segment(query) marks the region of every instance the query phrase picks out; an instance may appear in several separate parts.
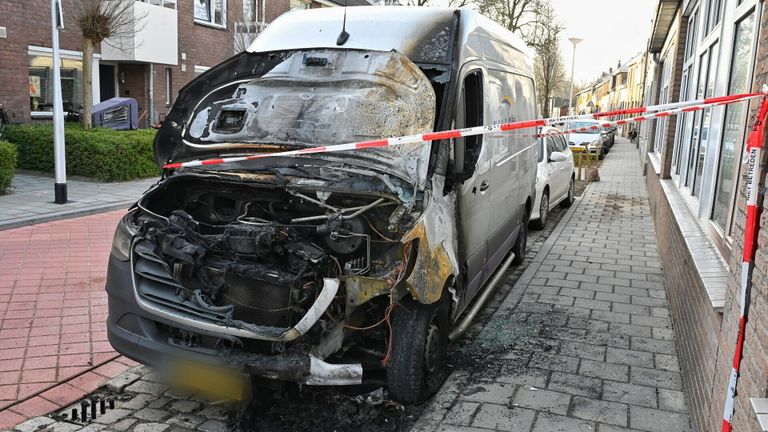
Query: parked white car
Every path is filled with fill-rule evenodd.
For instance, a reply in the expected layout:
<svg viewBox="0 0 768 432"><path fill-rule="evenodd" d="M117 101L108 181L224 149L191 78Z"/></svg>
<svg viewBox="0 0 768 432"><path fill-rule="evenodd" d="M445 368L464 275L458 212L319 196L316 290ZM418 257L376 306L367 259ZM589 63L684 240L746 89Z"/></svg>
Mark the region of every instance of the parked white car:
<svg viewBox="0 0 768 432"><path fill-rule="evenodd" d="M543 128L541 137L537 144L538 170L536 184L536 196L531 217L531 225L537 229L542 229L546 226L549 210L559 204L564 207L568 207L574 202L575 174L573 155L563 135L546 135L560 131L555 128Z"/></svg>

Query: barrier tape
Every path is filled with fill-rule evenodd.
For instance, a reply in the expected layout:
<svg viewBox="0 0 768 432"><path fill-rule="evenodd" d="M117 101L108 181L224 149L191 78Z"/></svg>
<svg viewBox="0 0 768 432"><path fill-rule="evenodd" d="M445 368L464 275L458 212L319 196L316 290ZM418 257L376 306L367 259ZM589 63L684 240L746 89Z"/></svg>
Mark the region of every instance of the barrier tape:
<svg viewBox="0 0 768 432"><path fill-rule="evenodd" d="M764 123L768 114L768 98L764 98L762 102L747 140L745 152L747 167L747 180L746 189L747 201L742 268L740 300L740 316L735 351L732 368L729 379L724 411L722 427L722 432L731 432L737 381L739 373L748 313L751 284L751 276L757 244L759 225L759 216L760 210L757 205L757 201L759 182L758 168L761 160L761 149L763 142Z"/></svg>
<svg viewBox="0 0 768 432"><path fill-rule="evenodd" d="M564 121L594 118L595 114L586 115L522 121L444 131L351 143L314 147L287 151L221 158L217 158L164 164L163 168L170 169L205 166L239 162L260 159L270 157L282 157L308 154L325 153L386 147L415 143L496 133L535 127L547 126ZM628 112L642 109L644 113L657 110L661 108L666 109L654 113L605 123L601 125L620 125L654 119L684 112L694 111L711 106L728 104L765 96L765 92L733 95L668 104L599 113L600 117L616 115L621 112ZM576 133L580 131L586 131L590 128L582 128L564 133ZM598 128L597 124L594 129Z"/></svg>

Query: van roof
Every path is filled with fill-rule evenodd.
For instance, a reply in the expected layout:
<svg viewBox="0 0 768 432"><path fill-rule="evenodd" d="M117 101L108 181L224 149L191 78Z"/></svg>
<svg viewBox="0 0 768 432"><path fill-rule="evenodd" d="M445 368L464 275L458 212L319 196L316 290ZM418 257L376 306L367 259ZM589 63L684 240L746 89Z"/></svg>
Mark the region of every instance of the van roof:
<svg viewBox="0 0 768 432"><path fill-rule="evenodd" d="M290 12L282 15L265 29L247 50L251 52L263 52L320 48L338 48L337 39L341 31L346 9L346 29L350 36L347 42L341 46L346 49L358 49L384 51L397 50L415 62L436 63L447 63L452 59L454 43L457 39L455 25L457 14L461 22L461 33L457 42L463 46L476 44L478 34L502 41L530 58L530 50L520 38L491 20L468 8L381 6L364 6L343 8L323 8Z"/></svg>

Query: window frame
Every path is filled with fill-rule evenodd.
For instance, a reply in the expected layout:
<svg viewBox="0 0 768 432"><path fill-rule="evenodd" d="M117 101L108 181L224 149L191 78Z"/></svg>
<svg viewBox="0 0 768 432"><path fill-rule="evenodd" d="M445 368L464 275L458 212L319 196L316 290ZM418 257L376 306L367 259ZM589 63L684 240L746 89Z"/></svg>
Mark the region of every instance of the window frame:
<svg viewBox="0 0 768 432"><path fill-rule="evenodd" d="M193 13L194 23L201 25L219 29L227 29L227 0L193 0L196 2L205 1L207 4L208 13L211 19L209 20L197 17L197 5L193 5ZM214 2L218 1L220 1L222 5L221 18L222 22L218 23L214 21L215 17Z"/></svg>

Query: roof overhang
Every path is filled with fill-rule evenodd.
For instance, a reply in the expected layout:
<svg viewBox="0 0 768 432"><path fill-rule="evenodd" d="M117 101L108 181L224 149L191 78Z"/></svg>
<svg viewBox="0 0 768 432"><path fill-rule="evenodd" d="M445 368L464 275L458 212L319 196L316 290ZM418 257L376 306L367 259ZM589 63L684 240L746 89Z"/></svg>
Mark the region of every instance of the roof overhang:
<svg viewBox="0 0 768 432"><path fill-rule="evenodd" d="M662 49L667 36L674 21L677 10L680 5L680 0L659 0L649 43L648 51L651 53L656 53L661 52Z"/></svg>

